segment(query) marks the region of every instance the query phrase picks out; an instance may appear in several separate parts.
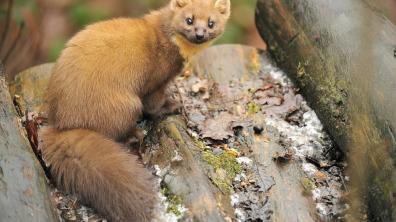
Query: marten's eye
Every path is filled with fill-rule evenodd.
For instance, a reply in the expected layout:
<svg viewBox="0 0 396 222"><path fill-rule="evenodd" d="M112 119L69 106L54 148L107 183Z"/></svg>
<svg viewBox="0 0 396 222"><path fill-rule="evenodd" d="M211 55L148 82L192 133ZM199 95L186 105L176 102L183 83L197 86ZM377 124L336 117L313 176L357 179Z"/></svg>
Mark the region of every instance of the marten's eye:
<svg viewBox="0 0 396 222"><path fill-rule="evenodd" d="M189 18L191 17L188 18L185 20L188 26L189 25L193 25L194 21L193 18Z"/></svg>
<svg viewBox="0 0 396 222"><path fill-rule="evenodd" d="M215 25L215 22L211 20L209 20L208 23L208 27L211 29L213 29Z"/></svg>

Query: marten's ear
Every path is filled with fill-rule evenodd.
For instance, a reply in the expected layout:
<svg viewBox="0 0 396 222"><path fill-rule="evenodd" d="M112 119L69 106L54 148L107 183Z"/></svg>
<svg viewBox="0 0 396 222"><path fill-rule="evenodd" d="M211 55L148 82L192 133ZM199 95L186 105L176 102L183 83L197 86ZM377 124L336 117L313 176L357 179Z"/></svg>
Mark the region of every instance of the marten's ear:
<svg viewBox="0 0 396 222"><path fill-rule="evenodd" d="M215 8L220 11L220 13L228 17L230 15L231 11L231 4L230 0L216 0L215 4Z"/></svg>
<svg viewBox="0 0 396 222"><path fill-rule="evenodd" d="M190 2L191 4L191 0L171 0L171 9L173 10L178 8L182 8L189 4Z"/></svg>

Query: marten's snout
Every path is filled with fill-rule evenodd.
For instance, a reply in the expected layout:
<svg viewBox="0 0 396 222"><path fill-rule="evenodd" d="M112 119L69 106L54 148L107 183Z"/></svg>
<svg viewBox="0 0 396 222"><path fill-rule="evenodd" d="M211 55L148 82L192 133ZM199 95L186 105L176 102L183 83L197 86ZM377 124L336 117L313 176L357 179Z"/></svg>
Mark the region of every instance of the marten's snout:
<svg viewBox="0 0 396 222"><path fill-rule="evenodd" d="M204 35L198 34L196 34L196 38L198 41L202 41L204 39Z"/></svg>
<svg viewBox="0 0 396 222"><path fill-rule="evenodd" d="M195 28L195 37L198 42L204 41L205 39L205 33L208 31L204 28Z"/></svg>

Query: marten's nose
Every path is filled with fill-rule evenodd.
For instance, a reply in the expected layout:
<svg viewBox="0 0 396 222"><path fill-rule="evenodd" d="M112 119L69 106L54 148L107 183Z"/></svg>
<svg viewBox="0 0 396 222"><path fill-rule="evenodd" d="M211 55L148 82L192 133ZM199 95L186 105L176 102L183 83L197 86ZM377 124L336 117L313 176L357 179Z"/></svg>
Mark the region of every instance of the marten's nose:
<svg viewBox="0 0 396 222"><path fill-rule="evenodd" d="M202 34L196 34L196 38L199 42L200 41L204 39L204 35Z"/></svg>
<svg viewBox="0 0 396 222"><path fill-rule="evenodd" d="M205 36L206 30L204 27L198 26L196 27L195 28L196 40L200 42L204 40Z"/></svg>

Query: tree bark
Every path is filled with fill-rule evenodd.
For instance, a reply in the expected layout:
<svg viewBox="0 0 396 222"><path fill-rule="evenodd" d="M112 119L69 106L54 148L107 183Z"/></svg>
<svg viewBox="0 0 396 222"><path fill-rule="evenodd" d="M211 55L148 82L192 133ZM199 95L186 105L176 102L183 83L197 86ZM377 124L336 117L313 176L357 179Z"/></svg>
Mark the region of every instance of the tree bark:
<svg viewBox="0 0 396 222"><path fill-rule="evenodd" d="M23 130L22 130L16 114L15 109L6 84L3 71L0 64L0 159L0 215L1 221L35 221L39 222L46 221L59 221L55 211L54 205L51 200L47 182L44 175L43 171L35 157Z"/></svg>
<svg viewBox="0 0 396 222"><path fill-rule="evenodd" d="M396 43L396 28L382 12L372 7L380 1L365 1L343 0L328 1L324 0L258 0L256 14L256 24L262 36L269 46L269 50L278 65L290 75L301 89L335 141L347 154L350 163L351 189L358 189L351 200L352 208L356 211L366 208L370 221L396 221L396 187L394 183L396 176L396 143L394 130L396 126L396 101L393 97L396 80L396 65L394 52ZM360 204L362 196L367 196L362 207Z"/></svg>

